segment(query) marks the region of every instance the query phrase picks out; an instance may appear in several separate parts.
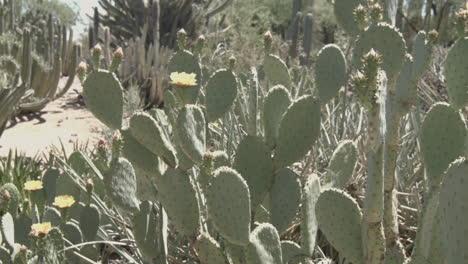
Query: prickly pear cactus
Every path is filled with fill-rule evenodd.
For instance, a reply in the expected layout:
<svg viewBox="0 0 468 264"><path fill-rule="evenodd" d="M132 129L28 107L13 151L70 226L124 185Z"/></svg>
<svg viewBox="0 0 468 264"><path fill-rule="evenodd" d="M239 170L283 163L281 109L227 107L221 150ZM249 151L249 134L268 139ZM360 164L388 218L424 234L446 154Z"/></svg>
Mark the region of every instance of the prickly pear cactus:
<svg viewBox="0 0 468 264"><path fill-rule="evenodd" d="M301 217L301 243L303 251L306 255L312 256L314 252L316 242L316 238L318 229L318 221L316 211L316 207L317 201L319 197L321 189L320 184L320 180L316 174L312 174L307 180L304 186L302 198Z"/></svg>
<svg viewBox="0 0 468 264"><path fill-rule="evenodd" d="M206 133L205 129L206 125L204 115L202 111L198 106L194 105L185 105L179 112L178 117L176 121L175 128L175 132L177 140L179 144L184 152L193 162L197 164L201 164L204 154L206 150Z"/></svg>
<svg viewBox="0 0 468 264"><path fill-rule="evenodd" d="M298 175L293 171L284 167L278 171L275 178L275 182L270 191L270 216L271 222L281 235L289 226L296 215L301 201L301 191L302 187Z"/></svg>
<svg viewBox="0 0 468 264"><path fill-rule="evenodd" d="M272 225L267 223L263 223L256 227L252 232L250 236L250 242L246 248L246 264L283 264L281 246L279 236L277 231Z"/></svg>
<svg viewBox="0 0 468 264"><path fill-rule="evenodd" d="M250 192L251 203L252 209L255 209L263 200L268 191L272 187L274 180L273 160L271 159L271 155L269 150L260 137L250 136L246 136L240 143L237 150L233 168L236 169L247 182Z"/></svg>
<svg viewBox="0 0 468 264"><path fill-rule="evenodd" d="M275 168L282 168L290 165L306 155L319 136L320 128L320 121L321 117L319 101L310 96L305 96L300 98L291 105L281 120L279 128L277 144L274 158Z"/></svg>
<svg viewBox="0 0 468 264"><path fill-rule="evenodd" d="M123 107L123 89L120 83L112 73L102 70L92 72L86 79L83 85L83 96L88 109L92 112L95 117L111 129L119 129L122 127ZM113 102L110 104L107 102Z"/></svg>
<svg viewBox="0 0 468 264"><path fill-rule="evenodd" d="M341 142L335 150L329 163L326 174L323 181L323 188L332 188L343 189L347 184L353 174L357 161L357 157L358 153L355 145L351 140L346 140Z"/></svg>
<svg viewBox="0 0 468 264"><path fill-rule="evenodd" d="M237 80L235 74L230 70L224 69L216 71L210 78L206 86L206 91L205 102L208 122L214 121L223 116L230 110L237 96Z"/></svg>
<svg viewBox="0 0 468 264"><path fill-rule="evenodd" d="M315 67L315 80L319 98L322 104L326 103L331 99L336 96L340 88L344 86L347 78L346 73L346 63L344 55L338 46L333 44L329 44L324 47L319 51Z"/></svg>
<svg viewBox="0 0 468 264"><path fill-rule="evenodd" d="M440 197L440 203L442 226L442 234L447 251L447 263L465 263L468 258L468 238L464 235L468 230L465 219L466 219L466 199L468 199L466 190L468 181L467 182L468 160L465 158L459 158L450 165L446 173L444 181L441 188Z"/></svg>
<svg viewBox="0 0 468 264"><path fill-rule="evenodd" d="M364 263L362 242L361 228L362 214L356 201L345 192L335 189L329 189L322 192L317 200L316 209L317 218L319 223L320 230L324 233L327 239L338 251L341 255L349 260L353 263Z"/></svg>
<svg viewBox="0 0 468 264"><path fill-rule="evenodd" d="M468 103L468 74L465 73L468 71L468 60L465 58L468 51L468 37L464 37L466 38L459 39L455 44L450 50L446 60L445 67L445 75L447 82L447 88L451 104L454 108L459 109L467 105Z"/></svg>
<svg viewBox="0 0 468 264"><path fill-rule="evenodd" d="M449 105L445 103L437 103L432 106L424 120L422 125L420 139L421 149L425 167L427 180L430 186L440 186L443 174L451 162L464 153L464 147L467 131L464 121L459 113Z"/></svg>
<svg viewBox="0 0 468 264"><path fill-rule="evenodd" d="M264 101L263 108L263 114L264 134L265 140L267 144L270 148L274 148L277 143L278 132L281 119L291 104L292 100L288 90L282 85L277 85L270 89Z"/></svg>
<svg viewBox="0 0 468 264"><path fill-rule="evenodd" d="M105 185L106 189L106 193L109 197L118 207L124 211L133 213L139 211L139 202L136 196L137 189L135 172L131 163L127 160L123 158L119 158L118 160L113 161L111 167L109 171L105 173L104 180Z"/></svg>
<svg viewBox="0 0 468 264"><path fill-rule="evenodd" d="M168 168L161 177L156 179L156 182L159 193L159 198L167 213L170 220L175 226L178 231L188 236L198 233L200 226L200 216L199 201L198 201L194 183L189 175L181 170Z"/></svg>
<svg viewBox="0 0 468 264"><path fill-rule="evenodd" d="M278 56L269 54L265 56L263 65L265 74L270 83L271 86L279 85L283 85L284 87L291 88L291 78L287 66Z"/></svg>
<svg viewBox="0 0 468 264"><path fill-rule="evenodd" d="M219 233L231 243L237 245L246 246L249 242L251 214L250 197L249 189L247 183L236 170L226 167L221 167L214 172L214 176L207 190L206 196L209 216Z"/></svg>

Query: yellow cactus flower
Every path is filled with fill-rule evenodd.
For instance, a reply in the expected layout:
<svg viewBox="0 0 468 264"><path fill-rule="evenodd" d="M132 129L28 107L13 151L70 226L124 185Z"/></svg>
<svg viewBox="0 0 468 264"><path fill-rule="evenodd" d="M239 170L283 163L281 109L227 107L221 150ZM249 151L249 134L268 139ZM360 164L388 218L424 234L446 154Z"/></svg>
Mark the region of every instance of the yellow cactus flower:
<svg viewBox="0 0 468 264"><path fill-rule="evenodd" d="M194 73L189 74L184 72L174 72L170 74L171 83L179 86L188 87L197 85L196 74Z"/></svg>
<svg viewBox="0 0 468 264"><path fill-rule="evenodd" d="M53 205L54 205L60 208L68 208L72 206L75 202L74 197L69 195L61 195L63 196L59 196L55 197L55 199Z"/></svg>
<svg viewBox="0 0 468 264"><path fill-rule="evenodd" d="M30 180L32 181L27 181L24 185L24 189L30 191L34 191L43 189L43 183L42 181L34 180Z"/></svg>
<svg viewBox="0 0 468 264"><path fill-rule="evenodd" d="M47 222L43 223L34 224L31 226L32 232L33 232L35 236L43 234L44 235L48 233L52 228L52 226L50 222Z"/></svg>

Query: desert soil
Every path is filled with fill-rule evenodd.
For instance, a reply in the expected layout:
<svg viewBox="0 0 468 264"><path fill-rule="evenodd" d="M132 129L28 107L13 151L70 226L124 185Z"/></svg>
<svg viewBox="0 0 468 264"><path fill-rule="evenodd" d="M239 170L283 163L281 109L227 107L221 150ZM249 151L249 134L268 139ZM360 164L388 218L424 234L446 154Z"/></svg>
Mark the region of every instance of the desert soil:
<svg viewBox="0 0 468 264"><path fill-rule="evenodd" d="M61 141L68 155L74 150L74 143L83 144L88 143L92 148L102 135L102 129L105 127L87 110L79 96L82 90L79 80L75 77L75 81L67 94L53 102L49 103L41 112L33 114L22 115L9 122L6 129L0 139L0 156L6 156L10 149L17 150L30 157L47 153L54 148L61 150ZM65 78L61 80L61 86L62 88L66 80Z"/></svg>

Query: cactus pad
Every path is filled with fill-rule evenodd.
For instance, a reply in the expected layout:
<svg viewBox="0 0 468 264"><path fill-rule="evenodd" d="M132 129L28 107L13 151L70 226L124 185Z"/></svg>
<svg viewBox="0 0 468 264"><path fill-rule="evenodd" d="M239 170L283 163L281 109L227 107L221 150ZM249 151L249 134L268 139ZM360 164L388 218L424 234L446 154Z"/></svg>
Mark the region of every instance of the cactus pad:
<svg viewBox="0 0 468 264"><path fill-rule="evenodd" d="M369 26L358 38L354 50L353 64L360 68L362 64L362 60L363 56L373 49L381 56L382 64L382 68L386 73L387 77L389 80L397 77L400 71L404 61L406 52L406 45L402 35L396 28L384 23L379 23L381 24Z"/></svg>
<svg viewBox="0 0 468 264"><path fill-rule="evenodd" d="M99 210L96 205L92 204L90 204L83 208L81 212L80 220L79 222L80 228L86 241L94 241L96 237L99 228L100 220L100 214Z"/></svg>
<svg viewBox="0 0 468 264"><path fill-rule="evenodd" d="M312 174L307 180L304 186L302 198L302 203L301 212L302 216L301 229L301 244L305 254L312 256L314 252L316 242L316 238L318 229L318 223L316 213L316 204L320 194L320 181L316 174Z"/></svg>
<svg viewBox="0 0 468 264"><path fill-rule="evenodd" d="M219 245L210 235L206 233L201 233L198 237L193 247L196 249L201 264L214 264L225 263L225 259L222 251Z"/></svg>
<svg viewBox="0 0 468 264"><path fill-rule="evenodd" d="M266 55L264 59L263 69L268 80L271 86L282 85L287 88L291 88L291 78L287 67L285 63L278 56L272 55Z"/></svg>
<svg viewBox="0 0 468 264"><path fill-rule="evenodd" d="M246 264L282 264L282 255L281 246L278 233L276 229L272 225L267 223L261 224L253 230L250 236L250 242L246 248Z"/></svg>
<svg viewBox="0 0 468 264"><path fill-rule="evenodd" d="M249 242L251 210L249 189L247 183L237 171L227 167L221 167L214 172L214 176L209 187L208 187L206 196L209 215L219 233L231 243L237 245L246 246Z"/></svg>
<svg viewBox="0 0 468 264"><path fill-rule="evenodd" d="M168 69L170 73L177 72L184 72L190 74L195 73L197 85L189 87L174 87L176 92L182 100L184 104L193 104L197 101L202 80L202 75L201 68L197 56L195 56L191 53L185 50L182 50L175 53L171 59L168 65Z"/></svg>
<svg viewBox="0 0 468 264"><path fill-rule="evenodd" d="M159 237L160 233L158 229L158 225L156 223L159 221L154 209L152 203L148 201L143 201L140 205L140 211L134 216L133 221L133 226L135 241L140 251L148 258L157 258L160 253L158 249L160 245L159 244Z"/></svg>
<svg viewBox="0 0 468 264"><path fill-rule="evenodd" d="M174 225L178 232L189 236L195 234L199 231L200 223L200 217L198 201L194 183L188 174L180 170L169 168L165 172L161 177L156 179L157 187L159 191L159 198L170 220Z"/></svg>
<svg viewBox="0 0 468 264"><path fill-rule="evenodd" d="M315 80L318 91L319 98L322 104L324 104L337 95L340 88L344 86L347 78L346 67L346 63L344 55L338 46L333 44L329 44L322 48L318 54L315 69Z"/></svg>
<svg viewBox="0 0 468 264"><path fill-rule="evenodd" d="M273 163L270 152L260 137L252 136L247 136L239 143L234 163L234 168L247 182L250 192L252 210L254 209L261 203L273 184L274 180L274 176Z"/></svg>
<svg viewBox="0 0 468 264"><path fill-rule="evenodd" d="M112 73L103 70L99 71L93 72L88 76L83 84L83 96L87 107L97 119L112 129L120 129L122 125L123 109L123 89L120 83Z"/></svg>
<svg viewBox="0 0 468 264"><path fill-rule="evenodd" d="M301 201L301 183L297 174L293 171L287 168L283 168L278 171L275 180L274 184L270 191L270 214L271 222L281 235L289 226L296 215L298 209Z"/></svg>
<svg viewBox="0 0 468 264"><path fill-rule="evenodd" d="M421 149L425 167L427 179L431 186L439 186L444 172L448 168L449 164L464 153L464 146L467 132L464 121L458 112L445 103L436 103L431 107L424 120L421 129L420 141Z"/></svg>
<svg viewBox="0 0 468 264"><path fill-rule="evenodd" d="M187 156L194 162L198 164L201 164L204 154L206 150L206 145L205 141L206 137L205 126L206 128L205 118L202 111L198 106L194 105L185 105L180 111L176 122L175 127L176 138L182 149Z"/></svg>
<svg viewBox="0 0 468 264"><path fill-rule="evenodd" d="M452 106L458 109L463 107L468 104L468 60L466 59L466 55L468 52L468 37L464 37L466 38L459 39L455 44L450 50L446 60L445 67L445 75L447 82L447 88L450 101Z"/></svg>
<svg viewBox="0 0 468 264"><path fill-rule="evenodd" d="M305 96L300 98L292 104L284 115L280 123L278 134L278 137L274 160L275 162L275 168L282 168L288 166L304 157L311 148L319 136L320 132L320 122L321 118L320 107L319 101L310 96Z"/></svg>
<svg viewBox="0 0 468 264"><path fill-rule="evenodd" d="M277 85L270 89L265 99L263 106L263 113L265 140L267 144L270 148L274 148L276 144L280 122L284 114L287 110L291 104L292 100L288 90L282 85Z"/></svg>
<svg viewBox="0 0 468 264"><path fill-rule="evenodd" d="M135 172L131 163L127 160L123 158L119 158L118 160L113 161L110 170L106 173L104 177L104 181L106 189L106 193L114 203L117 206L122 210L128 212L137 212L139 209L139 202L136 196L137 189Z"/></svg>
<svg viewBox="0 0 468 264"><path fill-rule="evenodd" d="M211 122L225 115L232 107L237 96L237 82L236 77L231 70L222 69L215 72L210 78L206 86L206 93L205 100L207 116L208 121Z"/></svg>
<svg viewBox="0 0 468 264"><path fill-rule="evenodd" d="M357 162L357 154L358 156L357 148L351 140L346 140L341 142L335 150L330 161L324 180L324 188L333 188L342 189L346 186L352 175Z"/></svg>
<svg viewBox="0 0 468 264"><path fill-rule="evenodd" d="M335 189L330 189L322 192L317 200L316 209L317 220L318 220L320 229L334 248L336 248L341 255L353 263L364 263L363 254L361 228L362 215L357 203L354 199L345 192Z"/></svg>
<svg viewBox="0 0 468 264"><path fill-rule="evenodd" d="M281 245L282 253L283 263L288 264L299 264L302 259L303 261L303 253L301 248L299 245L292 241L281 241Z"/></svg>
<svg viewBox="0 0 468 264"><path fill-rule="evenodd" d="M172 167L176 167L178 163L174 147L173 146L160 126L149 114L142 112L137 112L131 117L130 122L130 131L132 135L137 141L148 149L156 155L162 158L168 165Z"/></svg>
<svg viewBox="0 0 468 264"><path fill-rule="evenodd" d="M447 250L447 263L465 263L468 258L468 239L466 235L468 231L468 227L466 223L466 216L467 212L466 207L466 202L468 198L468 194L466 191L468 187L467 182L468 160L465 158L459 158L451 164L447 171L441 190L440 197L440 203L442 226L442 234Z"/></svg>

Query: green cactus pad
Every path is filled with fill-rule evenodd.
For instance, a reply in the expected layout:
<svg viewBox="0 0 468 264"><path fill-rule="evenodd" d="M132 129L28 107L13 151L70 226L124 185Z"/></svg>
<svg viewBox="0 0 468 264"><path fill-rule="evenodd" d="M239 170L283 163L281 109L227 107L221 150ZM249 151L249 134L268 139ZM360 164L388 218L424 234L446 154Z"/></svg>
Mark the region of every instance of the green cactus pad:
<svg viewBox="0 0 468 264"><path fill-rule="evenodd" d="M466 216L467 212L466 207L466 202L468 198L467 188L468 188L467 174L468 170L468 160L465 158L459 158L451 164L446 173L440 194L440 203L442 226L442 234L447 250L447 263L466 263L468 256L468 238L466 235L468 232L468 227L466 224Z"/></svg>
<svg viewBox="0 0 468 264"><path fill-rule="evenodd" d="M320 132L320 122L321 118L320 107L319 101L310 96L303 96L291 105L281 120L278 133L278 137L274 160L275 162L275 168L282 168L288 166L304 157L311 148L319 136Z"/></svg>
<svg viewBox="0 0 468 264"><path fill-rule="evenodd" d="M255 209L263 200L265 196L273 185L274 179L273 161L272 161L270 152L268 148L260 137L252 136L247 136L239 143L233 167L247 182L250 192L252 210Z"/></svg>
<svg viewBox="0 0 468 264"><path fill-rule="evenodd" d="M346 186L352 175L357 162L357 157L358 153L355 144L350 140L343 140L334 151L328 167L327 172L324 178L323 183L323 188L333 188L342 189Z"/></svg>
<svg viewBox="0 0 468 264"><path fill-rule="evenodd" d="M99 210L96 205L92 204L90 204L83 208L81 212L80 220L79 222L80 228L83 233L83 236L86 241L94 241L96 237L99 228L100 220L100 214Z"/></svg>
<svg viewBox="0 0 468 264"><path fill-rule="evenodd" d="M271 222L281 235L289 226L295 217L301 201L301 183L297 174L293 171L287 168L283 168L278 171L275 180L274 184L270 191L270 216Z"/></svg>
<svg viewBox="0 0 468 264"><path fill-rule="evenodd" d="M44 190L46 197L47 204L50 205L54 202L54 199L56 195L56 189L57 179L60 175L60 171L56 169L51 168L46 171L44 175L42 180L43 182Z"/></svg>
<svg viewBox="0 0 468 264"><path fill-rule="evenodd" d="M130 122L130 131L132 135L137 141L148 149L156 155L162 158L168 165L172 167L176 167L178 163L175 150L173 146L160 126L149 114L142 112L137 112L131 117Z"/></svg>
<svg viewBox="0 0 468 264"><path fill-rule="evenodd" d="M237 171L227 167L221 167L214 172L214 176L207 190L206 198L208 207L209 217L213 222L219 233L231 243L237 245L244 246L249 243L251 212L249 188L246 182Z"/></svg>
<svg viewBox="0 0 468 264"><path fill-rule="evenodd" d="M322 104L326 103L338 94L339 89L344 86L347 78L346 67L346 63L344 55L338 46L334 44L329 44L324 47L319 51L315 67L315 80L319 98Z"/></svg>
<svg viewBox="0 0 468 264"><path fill-rule="evenodd" d="M215 72L210 78L206 86L206 93L205 100L207 116L208 121L210 122L214 121L223 116L230 110L237 96L237 81L236 77L231 70L222 69Z"/></svg>
<svg viewBox="0 0 468 264"><path fill-rule="evenodd" d="M181 147L184 152L191 160L197 164L201 164L204 154L206 150L206 132L205 130L206 126L205 119L204 115L202 111L198 106L194 105L186 105L180 110L175 126L175 130L176 138Z"/></svg>
<svg viewBox="0 0 468 264"><path fill-rule="evenodd" d="M83 236L78 224L73 221L71 221L66 223L61 226L61 229L63 232L65 239L69 240L73 245L77 244L82 243L83 239Z"/></svg>
<svg viewBox="0 0 468 264"><path fill-rule="evenodd" d="M318 223L316 213L316 204L320 194L320 181L316 174L312 174L307 180L304 186L302 198L302 202L301 213L302 217L301 221L301 244L305 254L312 256L314 252L316 242L316 238L318 229Z"/></svg>
<svg viewBox="0 0 468 264"><path fill-rule="evenodd" d="M180 50L174 54L170 61L168 65L168 69L169 73L178 72L184 72L189 74L194 73L196 74L197 85L189 87L174 87L174 89L183 101L183 104L192 104L196 103L199 94L200 86L202 79L201 68L198 62L198 58L191 53L185 50Z"/></svg>
<svg viewBox="0 0 468 264"><path fill-rule="evenodd" d="M15 243L15 227L14 220L11 214L7 212L1 217L1 232L3 239L10 248L13 248Z"/></svg>
<svg viewBox="0 0 468 264"><path fill-rule="evenodd" d="M353 263L364 263L362 244L363 246L361 231L362 214L356 201L345 192L335 189L330 189L322 192L319 197L316 204L316 214L320 229L325 235L327 239L335 249L339 252L341 256Z"/></svg>
<svg viewBox="0 0 468 264"><path fill-rule="evenodd" d="M149 150L143 145L138 142L130 133L129 129L125 129L120 131L123 139L123 144L121 152L124 157L136 168L138 168L148 173L157 173L161 174L159 171L159 161L158 157Z"/></svg>
<svg viewBox="0 0 468 264"><path fill-rule="evenodd" d="M176 150L178 162L178 166L177 168L183 171L187 171L192 168L195 164L190 157L188 157L186 153L185 153L180 145L180 142L177 140L175 140L174 145L175 150Z"/></svg>
<svg viewBox="0 0 468 264"><path fill-rule="evenodd" d="M298 264L302 261L304 260L303 252L300 246L294 242L292 241L281 241L281 245L283 262L285 264Z"/></svg>
<svg viewBox="0 0 468 264"><path fill-rule="evenodd" d="M449 164L464 153L464 146L467 132L464 120L458 112L445 103L436 103L431 107L424 120L421 128L420 143L427 179L430 186L439 186L441 182L444 171L448 168Z"/></svg>
<svg viewBox="0 0 468 264"><path fill-rule="evenodd" d="M366 6L366 0L335 0L334 5L334 10L335 16L339 25L344 29L346 33L353 37L359 33L359 29L355 20L354 9L360 5Z"/></svg>
<svg viewBox="0 0 468 264"><path fill-rule="evenodd" d="M464 107L468 104L468 60L466 59L466 55L468 52L468 37L464 37L466 38L459 39L455 44L450 50L446 60L445 67L445 75L447 82L447 88L450 102L453 107L457 109Z"/></svg>
<svg viewBox="0 0 468 264"><path fill-rule="evenodd" d="M262 223L253 230L250 236L250 242L246 248L246 264L282 264L282 253L280 241L278 233L276 229L270 224L266 223Z"/></svg>
<svg viewBox="0 0 468 264"><path fill-rule="evenodd" d="M42 220L44 222L50 222L53 227L59 226L61 224L62 220L59 210L54 207L46 207Z"/></svg>
<svg viewBox="0 0 468 264"><path fill-rule="evenodd" d="M111 129L120 129L122 125L123 109L123 89L120 83L117 79L114 74L103 70L95 71L88 75L83 85L83 95L87 108L92 112L95 117Z"/></svg>
<svg viewBox="0 0 468 264"><path fill-rule="evenodd" d="M136 196L137 188L135 172L131 163L127 160L123 158L119 158L119 159L112 162L111 167L109 171L105 173L104 178L106 193L114 203L117 207L124 211L133 213L139 211L139 202Z"/></svg>
<svg viewBox="0 0 468 264"><path fill-rule="evenodd" d="M413 72L414 64L413 59L408 55L405 59L400 73L397 79L395 86L395 110L398 111L396 114L402 116L409 112L411 108L416 101L417 95L417 80L414 76Z"/></svg>
<svg viewBox="0 0 468 264"><path fill-rule="evenodd" d="M222 251L219 244L207 233L201 233L197 238L196 242L194 243L194 247L196 250L201 264L214 264L225 263L225 259Z"/></svg>
<svg viewBox="0 0 468 264"><path fill-rule="evenodd" d="M199 231L200 225L200 214L198 201L194 183L187 173L177 169L168 168L162 176L162 177L156 179L157 187L159 191L159 198L170 220L175 226L177 231L188 236L195 234Z"/></svg>
<svg viewBox="0 0 468 264"><path fill-rule="evenodd" d="M275 148L277 139L279 127L281 119L291 104L292 100L288 90L282 85L277 85L270 89L265 99L263 106L263 113L265 141L270 148Z"/></svg>
<svg viewBox="0 0 468 264"><path fill-rule="evenodd" d="M420 31L416 36L413 43L413 47L412 56L414 61L413 66L412 72L414 77L419 78L423 75L428 68L429 67L432 55L431 50L432 52L432 44L426 40L426 34L424 31Z"/></svg>
<svg viewBox="0 0 468 264"><path fill-rule="evenodd" d="M271 86L279 85L283 85L284 87L291 88L291 78L287 67L285 63L278 56L274 55L266 55L264 59L263 69L268 80Z"/></svg>
<svg viewBox="0 0 468 264"><path fill-rule="evenodd" d="M133 228L135 240L139 250L148 258L157 258L160 254L159 249L159 237L160 233L158 229L158 225L156 223L159 221L151 202L145 201L140 204L140 212L134 215L133 222Z"/></svg>
<svg viewBox="0 0 468 264"><path fill-rule="evenodd" d="M15 219L15 224L14 228L15 232L15 242L29 247L31 241L29 236L30 230L31 232L31 227L33 223L31 218L27 215L23 213L20 213Z"/></svg>
<svg viewBox="0 0 468 264"><path fill-rule="evenodd" d="M381 24L369 26L358 38L354 49L353 64L360 68L362 64L362 59L372 48L381 56L382 64L382 68L386 73L388 79L390 80L397 77L400 71L404 61L406 52L406 44L402 35L397 29L385 23L379 23Z"/></svg>
<svg viewBox="0 0 468 264"><path fill-rule="evenodd" d="M0 204L4 204L5 203L8 207L6 208L9 213L14 217L16 217L18 213L18 209L20 200L20 194L17 187L12 183L6 183L6 184L0 187ZM6 190L10 194L10 198L7 202L3 198L3 194Z"/></svg>

